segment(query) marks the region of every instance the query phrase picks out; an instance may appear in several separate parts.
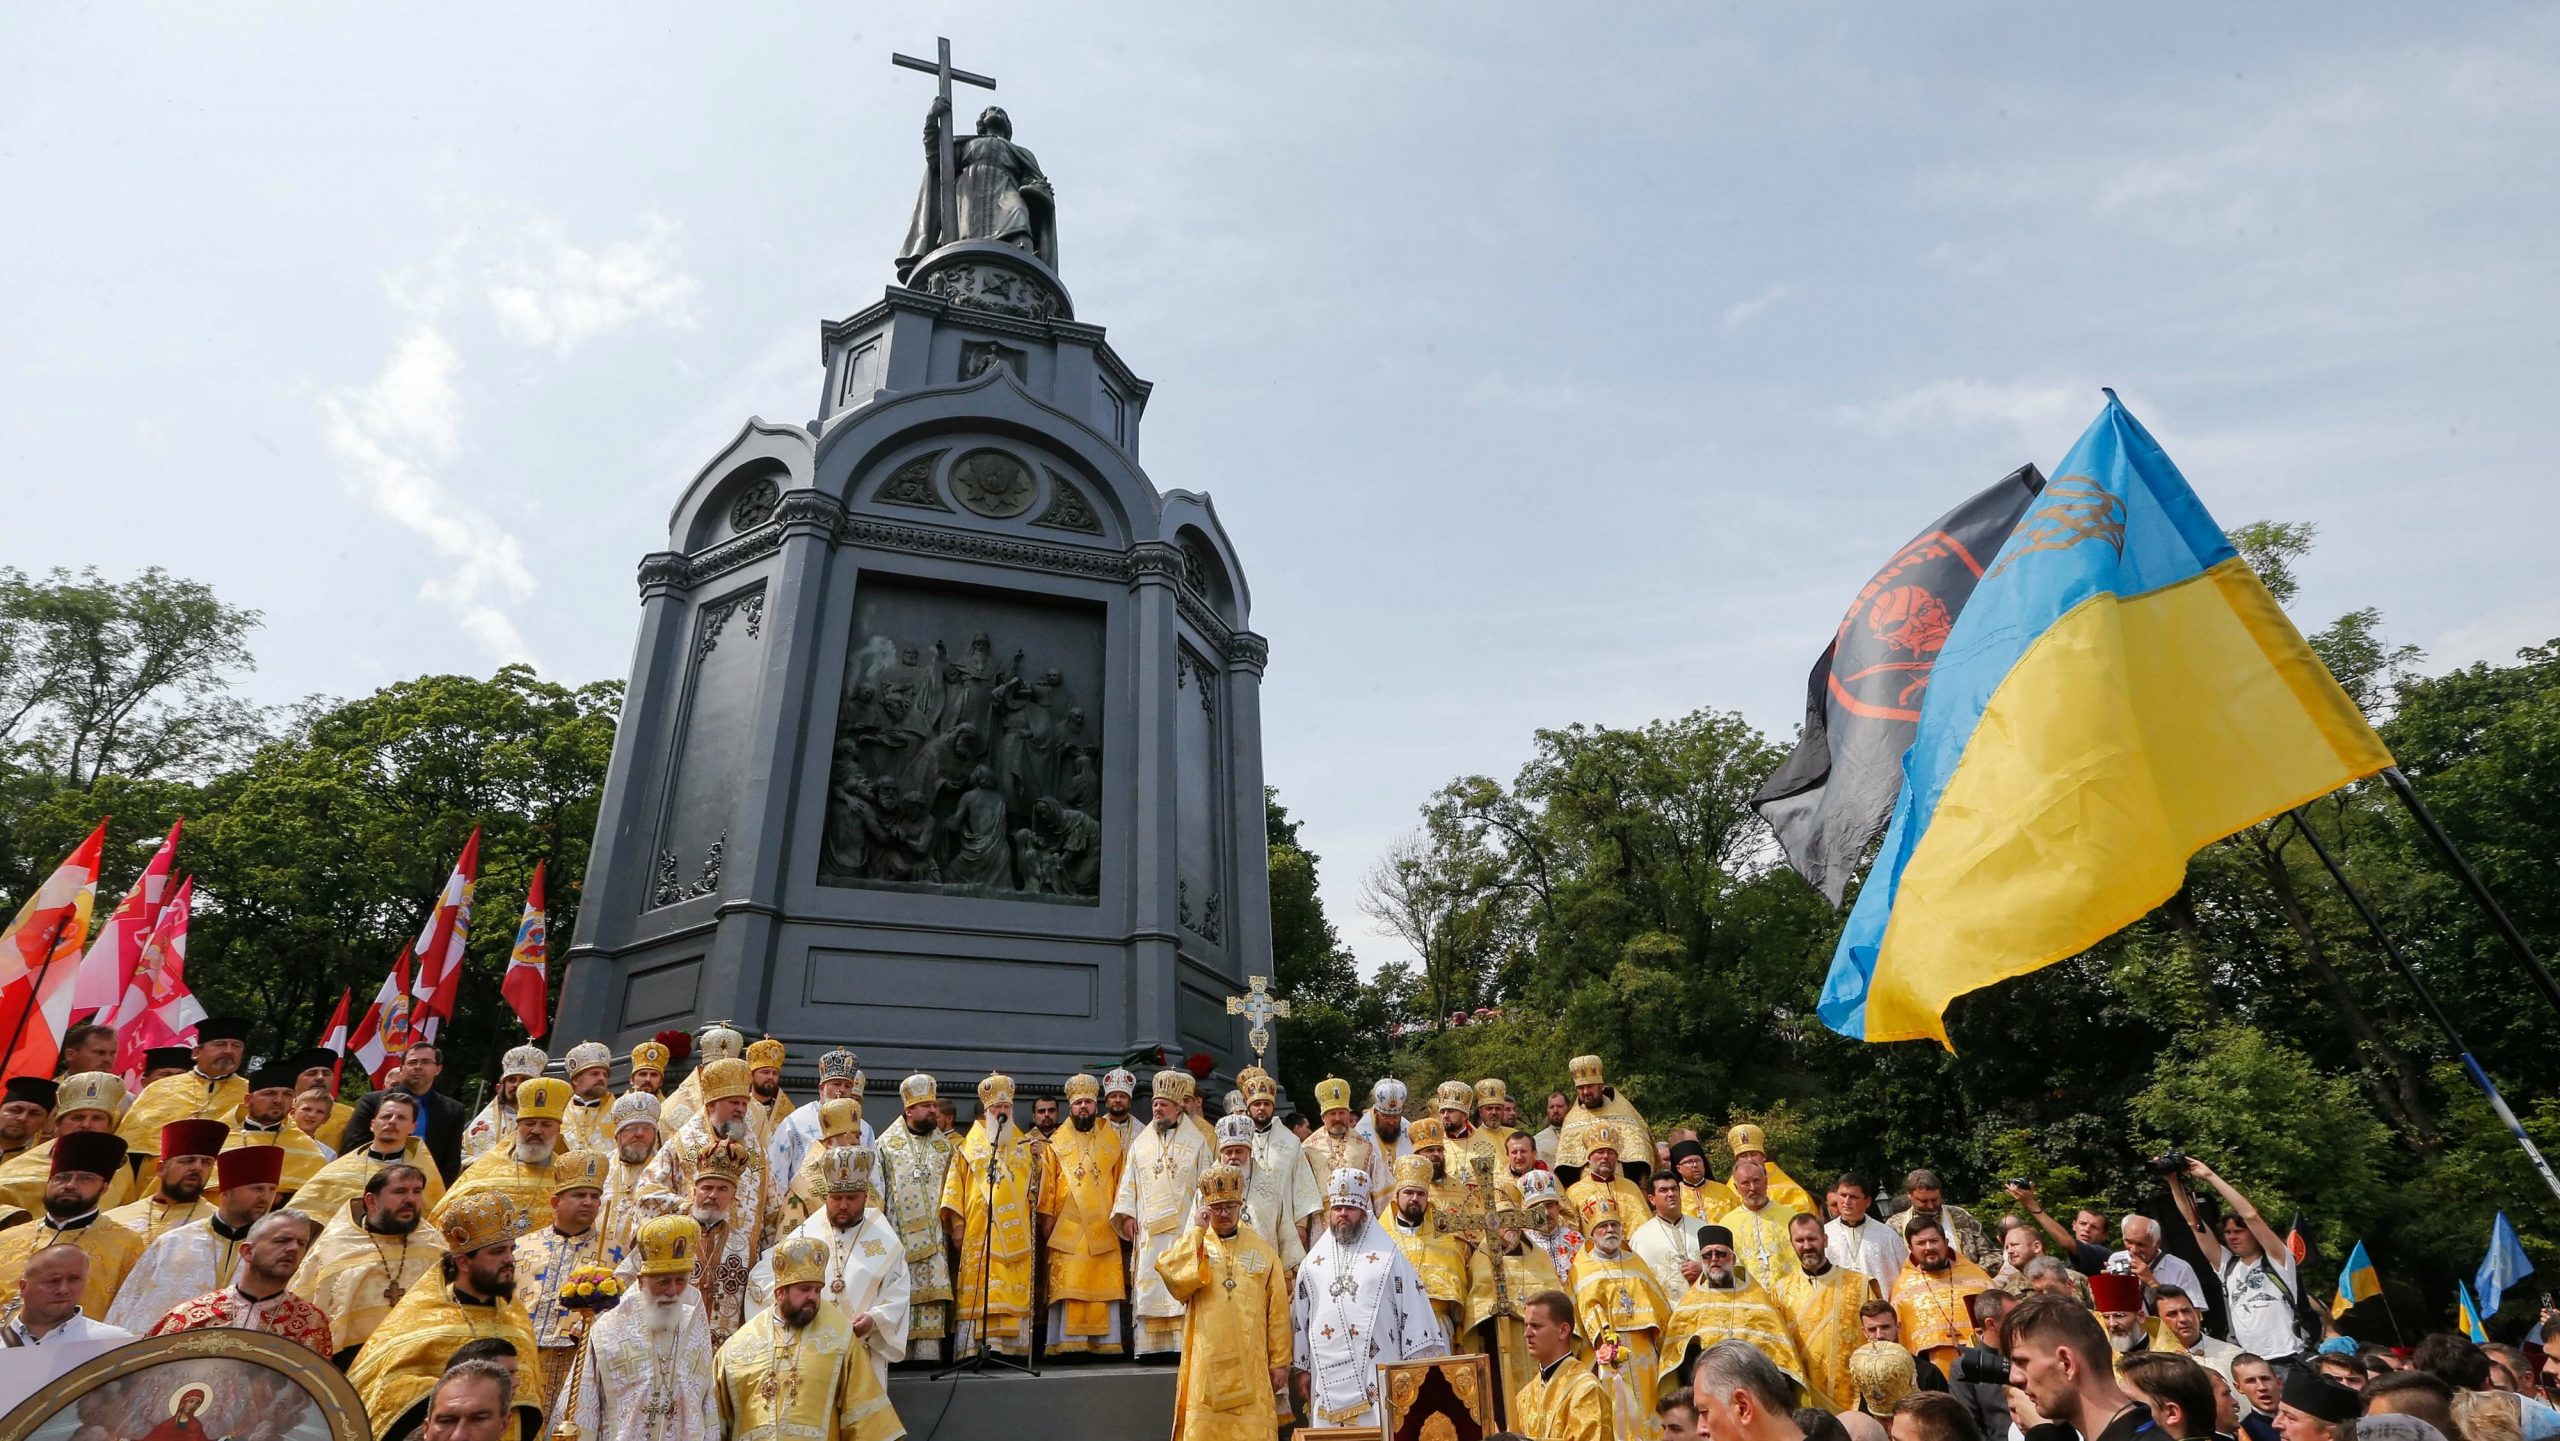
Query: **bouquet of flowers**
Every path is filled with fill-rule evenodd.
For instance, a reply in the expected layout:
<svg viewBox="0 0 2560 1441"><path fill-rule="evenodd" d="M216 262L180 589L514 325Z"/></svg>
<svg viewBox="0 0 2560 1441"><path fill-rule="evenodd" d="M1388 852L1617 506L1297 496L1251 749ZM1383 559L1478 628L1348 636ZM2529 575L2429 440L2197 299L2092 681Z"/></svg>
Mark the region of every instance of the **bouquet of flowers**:
<svg viewBox="0 0 2560 1441"><path fill-rule="evenodd" d="M623 1282L608 1268L597 1264L576 1268L564 1282L560 1294L560 1304L571 1311L602 1312L617 1305L623 1290Z"/></svg>
<svg viewBox="0 0 2560 1441"><path fill-rule="evenodd" d="M1600 1378L1605 1381L1613 1380L1628 1357L1628 1346L1613 1330L1593 1344L1593 1357Z"/></svg>

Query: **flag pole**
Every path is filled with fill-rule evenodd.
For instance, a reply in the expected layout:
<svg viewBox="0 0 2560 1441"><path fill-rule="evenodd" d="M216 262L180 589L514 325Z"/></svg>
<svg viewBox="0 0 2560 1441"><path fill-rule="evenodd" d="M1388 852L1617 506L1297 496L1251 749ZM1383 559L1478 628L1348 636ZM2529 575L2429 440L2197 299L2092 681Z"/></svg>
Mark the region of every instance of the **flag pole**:
<svg viewBox="0 0 2560 1441"><path fill-rule="evenodd" d="M43 982L52 965L61 938L76 913L76 907L66 907L47 940L43 959L30 978L26 1003L16 1021L5 1052L0 1052L0 1073L5 1073L8 1065L14 1063L19 1045L23 1037L29 1015L40 1007Z"/></svg>
<svg viewBox="0 0 2560 1441"><path fill-rule="evenodd" d="M2298 807L2289 813L2294 825L2350 901L2383 951L2453 1047L2464 1069L2484 1093L2495 1114L2523 1150L2532 1165L2556 1197L2560 1197L2560 1179L2513 1114L2500 1092L2474 1057L2453 1022L2397 943L2390 937L2365 895L2350 879L2324 843L2302 809Z"/></svg>
<svg viewBox="0 0 2560 1441"><path fill-rule="evenodd" d="M2417 795L2408 778L2394 764L2379 773L2430 839L2525 969L2547 1002L2560 1012L2560 985L2533 950L2531 945L2447 833Z"/></svg>

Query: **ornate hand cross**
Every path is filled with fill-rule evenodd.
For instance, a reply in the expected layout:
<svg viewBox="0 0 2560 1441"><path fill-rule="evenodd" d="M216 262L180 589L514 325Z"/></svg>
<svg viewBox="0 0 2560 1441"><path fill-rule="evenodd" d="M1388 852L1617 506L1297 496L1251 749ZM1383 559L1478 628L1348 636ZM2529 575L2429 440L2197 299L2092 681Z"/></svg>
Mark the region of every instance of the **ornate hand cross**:
<svg viewBox="0 0 2560 1441"><path fill-rule="evenodd" d="M893 65L936 75L944 119L938 127L937 185L940 232L944 244L954 240L958 233L956 198L956 163L952 131L955 121L951 111L953 81L993 90L998 83L992 78L956 69L951 65L951 43L947 37L938 37L937 59L928 61L893 52Z"/></svg>
<svg viewBox="0 0 2560 1441"><path fill-rule="evenodd" d="M1247 995L1226 998L1227 1014L1246 1016L1249 1020L1248 1040L1259 1064L1271 1040L1270 1024L1277 1019L1288 1019L1292 1013L1289 1001L1271 994L1269 976L1249 976Z"/></svg>

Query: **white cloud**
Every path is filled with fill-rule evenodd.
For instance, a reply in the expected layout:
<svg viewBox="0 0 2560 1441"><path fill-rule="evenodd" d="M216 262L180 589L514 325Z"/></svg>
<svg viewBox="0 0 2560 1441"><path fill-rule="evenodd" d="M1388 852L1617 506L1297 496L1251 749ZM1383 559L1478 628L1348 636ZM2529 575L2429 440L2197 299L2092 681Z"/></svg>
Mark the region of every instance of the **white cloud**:
<svg viewBox="0 0 2560 1441"><path fill-rule="evenodd" d="M2029 440L2048 441L2059 435L2065 444L2097 413L2104 400L2097 385L2073 381L1989 381L1967 378L1951 378L1927 382L1872 403L1840 405L1833 412L1836 421L1888 438L1924 430L2008 427Z"/></svg>
<svg viewBox="0 0 2560 1441"><path fill-rule="evenodd" d="M1723 313L1721 325L1724 333L1730 334L1754 320L1792 294L1794 288L1786 282L1774 282L1752 296L1727 307Z"/></svg>
<svg viewBox="0 0 2560 1441"><path fill-rule="evenodd" d="M682 267L674 240L674 226L652 215L639 238L615 241L592 253L569 243L556 226L544 223L531 227L526 238L539 257L501 262L491 268L487 296L502 333L512 341L564 355L583 342L641 319L676 329L690 329L696 324L689 307L701 287Z"/></svg>
<svg viewBox="0 0 2560 1441"><path fill-rule="evenodd" d="M1469 386L1462 397L1465 404L1478 409L1497 410L1523 410L1551 413L1580 409L1585 401L1578 384L1566 379L1516 383L1505 374L1495 373L1481 378Z"/></svg>
<svg viewBox="0 0 2560 1441"><path fill-rule="evenodd" d="M461 397L454 380L461 367L460 353L432 321L422 321L407 332L370 385L339 390L323 398L326 442L347 468L354 483L379 511L427 543L434 575L421 586L422 595L452 611L465 632L494 658L503 662L534 659L522 635L500 602L529 599L535 585L516 537L482 513L456 500L437 476L460 453Z"/></svg>

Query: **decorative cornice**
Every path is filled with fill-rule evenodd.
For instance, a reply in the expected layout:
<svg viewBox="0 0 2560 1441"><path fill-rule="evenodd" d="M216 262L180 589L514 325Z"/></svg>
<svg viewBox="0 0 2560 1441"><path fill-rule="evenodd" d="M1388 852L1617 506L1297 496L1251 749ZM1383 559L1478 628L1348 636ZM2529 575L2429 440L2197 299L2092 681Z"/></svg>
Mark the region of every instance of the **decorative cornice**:
<svg viewBox="0 0 2560 1441"><path fill-rule="evenodd" d="M1178 613L1211 641L1213 646L1222 650L1230 644L1234 632L1198 595L1186 580L1175 586L1175 593Z"/></svg>
<svg viewBox="0 0 2560 1441"><path fill-rule="evenodd" d="M1177 546L1162 541L1141 541L1131 547L1128 558L1129 574L1133 585L1152 579L1160 579L1178 586L1184 578L1183 558Z"/></svg>
<svg viewBox="0 0 2560 1441"><path fill-rule="evenodd" d="M838 526L837 542L917 554L976 560L1034 570L1110 579L1125 579L1129 573L1130 558L1105 551L1054 545L976 532L951 531L899 525L849 514Z"/></svg>
<svg viewBox="0 0 2560 1441"><path fill-rule="evenodd" d="M778 520L697 553L690 559L688 584L695 585L774 553L779 549L784 533L783 524Z"/></svg>
<svg viewBox="0 0 2560 1441"><path fill-rule="evenodd" d="M654 552L643 557L638 566L638 583L644 601L666 592L688 588L692 582L691 562L684 554L673 552Z"/></svg>
<svg viewBox="0 0 2560 1441"><path fill-rule="evenodd" d="M784 493L774 519L786 530L794 528L815 528L820 534L831 534L845 513L845 505L833 495L816 489L797 489Z"/></svg>
<svg viewBox="0 0 2560 1441"><path fill-rule="evenodd" d="M1258 675L1266 669L1269 656L1269 646L1266 638L1252 631L1235 631L1225 641L1225 657L1231 666L1252 671Z"/></svg>

